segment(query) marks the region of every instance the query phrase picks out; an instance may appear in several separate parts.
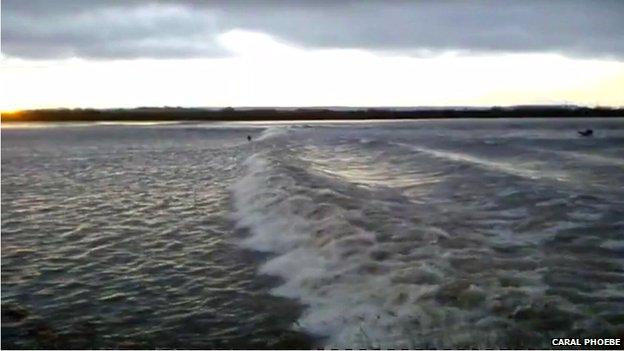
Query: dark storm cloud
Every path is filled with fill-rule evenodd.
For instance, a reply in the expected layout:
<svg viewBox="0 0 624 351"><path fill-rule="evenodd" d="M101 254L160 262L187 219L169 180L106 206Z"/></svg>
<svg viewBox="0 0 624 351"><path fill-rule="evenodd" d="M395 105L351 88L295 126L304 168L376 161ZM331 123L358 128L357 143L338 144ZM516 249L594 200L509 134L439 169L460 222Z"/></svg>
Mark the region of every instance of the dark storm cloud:
<svg viewBox="0 0 624 351"><path fill-rule="evenodd" d="M156 58L213 57L227 54L215 39L218 35L234 28L263 32L304 47L325 48L356 48L410 53L426 50L434 52L448 50L519 52L557 52L572 56L613 57L620 59L624 56L624 1L615 0L513 1L253 1L152 1L146 0L124 1L53 1L3 0L2 5L2 51L5 55L29 58L83 57L104 59L145 57Z"/></svg>

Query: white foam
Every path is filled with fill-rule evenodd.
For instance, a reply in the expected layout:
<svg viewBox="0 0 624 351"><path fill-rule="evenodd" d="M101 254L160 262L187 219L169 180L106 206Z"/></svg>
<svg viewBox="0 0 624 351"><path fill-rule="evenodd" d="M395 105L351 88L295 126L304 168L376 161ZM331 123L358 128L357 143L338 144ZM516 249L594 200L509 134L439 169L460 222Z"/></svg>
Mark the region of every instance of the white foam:
<svg viewBox="0 0 624 351"><path fill-rule="evenodd" d="M258 141L262 141L271 139L287 135L293 128L292 126L271 126L267 128L261 133L262 134L255 139Z"/></svg>
<svg viewBox="0 0 624 351"><path fill-rule="evenodd" d="M325 347L348 348L490 348L508 344L511 332L533 332L531 322L539 323L540 313L532 313L548 289L543 279L547 269L540 246L558 233L579 224L557 221L543 229L519 233L513 227L530 214L525 207L514 207L467 221L460 216L471 209L455 210L453 206L410 203L404 196L388 196L395 193L390 187L372 186L363 188L356 184L383 177L382 166L366 168L366 164L385 165L383 153L360 153L343 145L331 145L334 154L320 152L319 146L286 144L300 149L269 147L247 159L244 164L246 171L232 189L237 224L249 229L250 235L240 243L246 247L275 253L261 268L261 272L282 277L284 283L272 290L274 294L300 300L306 308L296 325L307 331L327 337ZM452 152L404 144L416 151L443 159L464 162L480 167L530 179L547 178L558 179L554 174L522 169L511 163L494 161L459 152ZM526 306L529 321L516 322L512 315ZM518 190L512 187L496 194L494 201L511 195ZM619 249L621 242L606 242L610 249ZM565 297L555 296L556 304L565 304ZM413 179L424 171L405 173ZM282 131L271 131L268 135L284 135ZM319 165L325 166L330 172L319 172ZM549 206L557 203L540 203Z"/></svg>
<svg viewBox="0 0 624 351"><path fill-rule="evenodd" d="M374 233L353 224L354 217L364 220L362 213L356 210L345 210L332 204L319 203L316 199L327 190L299 187L296 179L279 168L278 162L271 159L271 155L259 153L249 158L245 163L248 172L232 187L235 209L235 217L239 225L249 228L251 236L243 241L241 245L260 250L273 252L277 255L261 266L261 272L282 277L285 282L273 290L273 294L301 300L308 307L297 324L309 332L328 337L326 346L343 348L362 347L444 347L456 345L461 341L450 337L460 332L472 336L472 341L480 339L474 335L472 322L491 317L481 306L486 298L484 288L473 284L452 283L456 279L465 278L455 276L449 263L456 255L452 252L440 255L439 242L430 238L445 231L441 229L404 225L413 232L407 237L401 232L389 237L392 242L378 242ZM440 305L439 294L461 297L459 301ZM487 331L489 320L483 320L481 332ZM449 241L449 234L445 234L444 240Z"/></svg>

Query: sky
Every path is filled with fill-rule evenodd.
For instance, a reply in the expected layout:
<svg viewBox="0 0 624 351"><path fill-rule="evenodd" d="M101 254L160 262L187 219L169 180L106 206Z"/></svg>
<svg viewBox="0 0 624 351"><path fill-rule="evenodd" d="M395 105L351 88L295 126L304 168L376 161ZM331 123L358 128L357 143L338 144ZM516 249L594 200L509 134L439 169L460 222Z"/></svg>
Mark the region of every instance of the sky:
<svg viewBox="0 0 624 351"><path fill-rule="evenodd" d="M262 0L249 1L86 0L1 0L1 82L0 111L35 108L76 107L107 108L149 106L223 107L230 106L473 106L533 104L573 104L593 106L624 106L624 0L559 0L390 1L292 1Z"/></svg>

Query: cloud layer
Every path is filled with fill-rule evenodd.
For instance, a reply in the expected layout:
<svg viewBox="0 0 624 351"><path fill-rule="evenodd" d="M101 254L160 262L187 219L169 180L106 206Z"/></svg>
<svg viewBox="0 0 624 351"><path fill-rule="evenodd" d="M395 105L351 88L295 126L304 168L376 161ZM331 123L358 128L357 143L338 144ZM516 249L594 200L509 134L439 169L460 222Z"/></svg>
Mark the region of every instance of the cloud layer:
<svg viewBox="0 0 624 351"><path fill-rule="evenodd" d="M313 48L355 48L376 51L388 51L419 55L425 52L461 51L482 52L555 52L570 56L624 58L624 1L615 0L509 1L228 1L159 1L139 0L119 2L115 1L35 0L3 0L2 5L2 54L12 57L46 59L74 57L99 59L217 57L230 54L217 40L219 35L235 29L261 32L302 47Z"/></svg>

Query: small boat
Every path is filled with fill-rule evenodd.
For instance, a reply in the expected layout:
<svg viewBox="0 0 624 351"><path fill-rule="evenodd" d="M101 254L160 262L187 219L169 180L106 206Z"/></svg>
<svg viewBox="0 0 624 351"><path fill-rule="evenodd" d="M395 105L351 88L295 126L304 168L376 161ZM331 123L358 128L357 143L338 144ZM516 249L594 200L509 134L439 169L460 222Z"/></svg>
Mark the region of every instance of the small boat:
<svg viewBox="0 0 624 351"><path fill-rule="evenodd" d="M578 131L578 133L582 136L586 136L584 137L591 136L593 135L593 130L591 129L587 129L583 131Z"/></svg>

